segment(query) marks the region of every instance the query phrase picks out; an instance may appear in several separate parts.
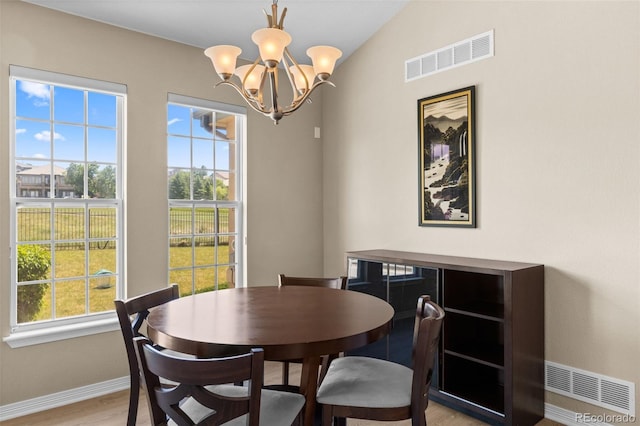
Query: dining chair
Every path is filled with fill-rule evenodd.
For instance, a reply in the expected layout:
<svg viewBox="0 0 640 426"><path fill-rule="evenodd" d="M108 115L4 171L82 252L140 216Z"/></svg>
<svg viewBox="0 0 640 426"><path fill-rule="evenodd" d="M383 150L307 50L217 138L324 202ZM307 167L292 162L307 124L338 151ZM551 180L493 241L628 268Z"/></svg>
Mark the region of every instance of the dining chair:
<svg viewBox="0 0 640 426"><path fill-rule="evenodd" d="M139 391L141 383L140 379L141 375L139 368L134 345L134 338L142 335L141 329L149 313L150 309L175 299L179 298L179 288L177 284L173 284L172 286L131 298L126 300L118 299L114 300L115 307L124 341L127 355L130 373L130 391L127 426L134 426L136 423L139 398Z"/></svg>
<svg viewBox="0 0 640 426"><path fill-rule="evenodd" d="M279 286L306 286L323 287L344 290L347 288L347 276L342 276L334 278L293 277L284 274L278 274ZM289 377L290 363L301 363L301 360L282 361L282 385L278 385L272 386L272 388L293 391L297 391L298 387L289 384ZM336 357L336 355L323 356L320 379L321 382L330 361Z"/></svg>
<svg viewBox="0 0 640 426"><path fill-rule="evenodd" d="M330 426L333 419L353 418L380 421L393 421L411 419L412 426L426 426L426 410L428 403L428 396L442 324L445 314L442 308L430 300L429 296L422 295L418 300L414 329L412 358L413 362L413 369L390 361L367 357L349 356L338 358L332 361L317 393L317 402L322 405L322 426Z"/></svg>
<svg viewBox="0 0 640 426"><path fill-rule="evenodd" d="M262 390L264 369L264 353L262 348L251 349L248 353L222 358L190 359L176 356L156 349L146 337L136 337L135 344L138 358L142 369L153 426L165 425L174 423L180 426L195 425L256 426L276 426L299 425L302 418L301 414L305 403L305 398L299 394L266 390ZM160 377L176 383L173 387L164 387L160 385ZM227 383L246 382L247 386L235 386Z"/></svg>

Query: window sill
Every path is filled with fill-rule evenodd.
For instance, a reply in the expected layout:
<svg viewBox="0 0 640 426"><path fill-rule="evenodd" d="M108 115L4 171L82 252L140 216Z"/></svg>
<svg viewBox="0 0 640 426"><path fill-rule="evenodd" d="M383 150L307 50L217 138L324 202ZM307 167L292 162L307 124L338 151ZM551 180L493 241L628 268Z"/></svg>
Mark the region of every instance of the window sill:
<svg viewBox="0 0 640 426"><path fill-rule="evenodd" d="M62 325L54 327L25 331L19 331L12 333L8 336L3 338L3 341L8 344L11 348L17 348L40 344L80 337L112 331L120 330L119 324L115 315L111 318L96 320L90 320L80 323Z"/></svg>

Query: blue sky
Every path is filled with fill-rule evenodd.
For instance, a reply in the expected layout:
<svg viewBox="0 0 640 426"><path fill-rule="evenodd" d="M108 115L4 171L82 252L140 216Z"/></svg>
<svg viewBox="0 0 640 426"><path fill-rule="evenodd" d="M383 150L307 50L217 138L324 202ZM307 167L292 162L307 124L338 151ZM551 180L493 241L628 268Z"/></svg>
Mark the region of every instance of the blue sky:
<svg viewBox="0 0 640 426"><path fill-rule="evenodd" d="M110 164L116 164L116 95L87 91L85 109L85 94L83 90L45 84L20 79L16 84L16 156L21 158L17 161L39 165L53 158L56 164L66 169L71 162L81 162L85 160L85 145L87 149L86 161ZM229 142L225 141L222 133L215 136L201 127L199 119L191 119L192 108L179 105L169 104L167 111L168 151L168 167L173 168L191 168L191 150L190 141L193 141L193 166L199 168L203 166L207 169L229 170Z"/></svg>
<svg viewBox="0 0 640 426"><path fill-rule="evenodd" d="M57 162L80 162L85 160L85 128L86 132L87 161L116 164L116 95L88 92L85 121L85 97L83 91L59 86L52 86L35 82L21 80L16 82L16 152L16 156L26 158L23 162L35 162L30 160L47 160L52 158Z"/></svg>
<svg viewBox="0 0 640 426"><path fill-rule="evenodd" d="M229 143L224 139L224 135L217 134L215 142L213 134L205 130L197 118L192 119L192 113L195 109L179 105L169 104L167 125L168 139L168 167L173 168L191 168L191 147L193 151L193 166L200 169L203 165L207 170L229 170ZM190 148L190 141L193 142Z"/></svg>

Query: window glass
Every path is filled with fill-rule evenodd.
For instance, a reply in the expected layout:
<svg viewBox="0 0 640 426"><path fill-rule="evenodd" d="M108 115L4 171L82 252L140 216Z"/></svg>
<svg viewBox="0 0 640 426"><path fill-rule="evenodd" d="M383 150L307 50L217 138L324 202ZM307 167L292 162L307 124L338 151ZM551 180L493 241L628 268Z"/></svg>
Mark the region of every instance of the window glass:
<svg viewBox="0 0 640 426"><path fill-rule="evenodd" d="M54 109L54 119L56 122L79 123L85 123L84 116L85 112L84 103L84 96L85 92L82 90L74 89L63 87L54 87Z"/></svg>
<svg viewBox="0 0 640 426"><path fill-rule="evenodd" d="M15 113L17 117L46 120L50 120L50 110L51 86L40 82L25 80L18 80L15 95Z"/></svg>
<svg viewBox="0 0 640 426"><path fill-rule="evenodd" d="M184 108L182 105L168 104L168 114L167 131L169 135L174 135L191 136L191 130L190 132L191 125L190 112L191 112L190 108Z"/></svg>
<svg viewBox="0 0 640 426"><path fill-rule="evenodd" d="M87 160L90 162L100 162L115 163L117 155L117 133L115 128L102 128L88 127L88 147Z"/></svg>
<svg viewBox="0 0 640 426"><path fill-rule="evenodd" d="M88 124L92 126L102 126L111 128L115 128L117 125L117 113L118 109L116 103L117 99L110 94L94 92L88 92L88 108L87 112Z"/></svg>
<svg viewBox="0 0 640 426"><path fill-rule="evenodd" d="M176 167L181 168L190 168L191 164L191 139L187 137L171 136L168 137L168 166L174 168Z"/></svg>
<svg viewBox="0 0 640 426"><path fill-rule="evenodd" d="M241 194L238 179L241 162L237 153L239 141L243 139L241 121L244 115L221 112L214 108L209 109L170 102L167 109L168 115L167 138L169 218L169 279L171 283L179 283L181 295L238 286L238 272L241 268L235 242L241 237Z"/></svg>
<svg viewBox="0 0 640 426"><path fill-rule="evenodd" d="M55 158L59 160L64 160L78 162L84 162L85 156L85 144L84 127L80 126L61 124L53 124L53 132L49 132L51 142L53 143L54 148L53 153Z"/></svg>
<svg viewBox="0 0 640 426"><path fill-rule="evenodd" d="M36 121L17 119L15 123L15 155L18 157L27 157L39 159L46 159L51 157L51 148L50 127L48 123Z"/></svg>

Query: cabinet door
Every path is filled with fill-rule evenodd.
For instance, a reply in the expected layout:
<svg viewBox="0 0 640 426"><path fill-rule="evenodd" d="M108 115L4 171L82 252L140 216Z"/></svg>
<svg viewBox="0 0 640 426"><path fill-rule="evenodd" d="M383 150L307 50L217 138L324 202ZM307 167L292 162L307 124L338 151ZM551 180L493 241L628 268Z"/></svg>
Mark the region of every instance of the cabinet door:
<svg viewBox="0 0 640 426"><path fill-rule="evenodd" d="M348 289L365 293L382 299L391 304L395 311L392 331L386 338L362 348L349 352L349 355L369 356L393 361L411 367L413 332L417 299L422 295L429 295L436 303L439 299L438 290L438 274L437 269L357 259L349 259L349 274Z"/></svg>

